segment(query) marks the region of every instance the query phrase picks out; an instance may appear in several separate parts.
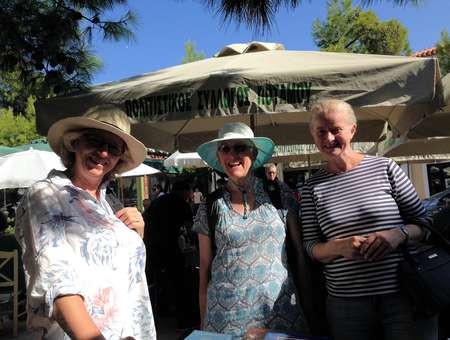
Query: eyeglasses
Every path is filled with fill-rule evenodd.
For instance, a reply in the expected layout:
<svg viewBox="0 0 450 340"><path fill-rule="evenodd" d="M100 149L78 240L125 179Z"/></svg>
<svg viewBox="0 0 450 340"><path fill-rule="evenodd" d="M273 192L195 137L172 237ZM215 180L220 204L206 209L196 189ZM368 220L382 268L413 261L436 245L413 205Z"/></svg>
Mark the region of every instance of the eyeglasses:
<svg viewBox="0 0 450 340"><path fill-rule="evenodd" d="M84 136L83 134L83 140L86 144L89 147L94 148L98 150L106 146L109 153L113 156L119 157L120 156L124 153L124 147L123 145L119 145L106 139L101 136L89 134L85 134Z"/></svg>
<svg viewBox="0 0 450 340"><path fill-rule="evenodd" d="M222 144L218 146L218 151L222 153L227 154L232 150L235 152L233 153L239 154L244 153L252 149L253 147L247 144L238 144L230 145L226 144Z"/></svg>

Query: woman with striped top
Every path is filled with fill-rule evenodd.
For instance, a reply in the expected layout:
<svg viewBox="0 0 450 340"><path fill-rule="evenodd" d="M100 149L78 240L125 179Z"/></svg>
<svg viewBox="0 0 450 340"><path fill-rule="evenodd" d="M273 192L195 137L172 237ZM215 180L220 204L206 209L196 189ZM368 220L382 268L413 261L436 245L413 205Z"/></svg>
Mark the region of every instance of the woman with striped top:
<svg viewBox="0 0 450 340"><path fill-rule="evenodd" d="M356 131L356 117L350 105L340 100L326 100L313 106L310 131L318 148L328 162L306 181L302 195L301 217L305 247L310 257L325 264L324 271L328 293L327 304L327 316L334 339L371 339L377 326L381 328L385 339L414 339L412 309L408 301L401 292L396 272L398 264L402 259L400 244L412 244L422 239L424 232L420 226L427 223L426 213L410 181L396 163L387 158L368 156L352 150L351 141Z"/></svg>

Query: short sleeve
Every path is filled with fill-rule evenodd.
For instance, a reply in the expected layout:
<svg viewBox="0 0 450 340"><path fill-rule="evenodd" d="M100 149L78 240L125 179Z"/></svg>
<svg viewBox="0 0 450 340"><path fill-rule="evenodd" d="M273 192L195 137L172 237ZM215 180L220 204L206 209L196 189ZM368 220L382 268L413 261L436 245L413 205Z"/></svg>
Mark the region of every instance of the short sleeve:
<svg viewBox="0 0 450 340"><path fill-rule="evenodd" d="M76 216L65 216L59 189L47 182L39 182L30 188L22 200L16 212L16 236L22 248L23 254L23 262L26 275L28 302L29 307L34 314L38 314L43 317L51 317L53 312L53 302L58 296L71 294L82 295L79 287L76 266L77 257L72 246L66 238L66 226L72 222L76 222Z"/></svg>
<svg viewBox="0 0 450 340"><path fill-rule="evenodd" d="M193 231L199 234L202 234L208 236L210 235L210 231L208 223L207 211L207 207L205 203L201 203L197 211L195 218L194 217Z"/></svg>

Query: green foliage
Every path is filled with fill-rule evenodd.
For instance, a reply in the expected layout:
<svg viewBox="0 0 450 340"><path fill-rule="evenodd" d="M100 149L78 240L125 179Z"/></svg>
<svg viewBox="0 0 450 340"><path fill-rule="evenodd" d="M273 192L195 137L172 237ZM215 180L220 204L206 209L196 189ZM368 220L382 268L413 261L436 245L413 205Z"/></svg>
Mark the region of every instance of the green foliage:
<svg viewBox="0 0 450 340"><path fill-rule="evenodd" d="M228 22L233 20L239 23L244 23L248 27L257 31L261 31L270 30L273 24L275 15L279 11L281 7L285 7L293 9L305 2L301 0L216 0L202 0L205 4L223 18L223 21ZM383 0L400 6L409 5L418 5L425 0ZM382 1L380 0L359 0L362 4L367 6L373 4L371 3Z"/></svg>
<svg viewBox="0 0 450 340"><path fill-rule="evenodd" d="M440 41L438 41L436 46L437 48L437 58L438 56L440 66L441 74L444 75L448 74L450 71L450 39L449 34L447 30L445 30L441 32L441 37Z"/></svg>
<svg viewBox="0 0 450 340"><path fill-rule="evenodd" d="M373 11L364 11L359 7L352 7L352 0L331 0L328 4L328 11L326 20L322 22L317 18L313 24L313 35L316 45L324 51L375 54L398 55L410 54L407 29L397 20L381 21Z"/></svg>
<svg viewBox="0 0 450 340"><path fill-rule="evenodd" d="M56 94L60 94L83 88L90 83L92 75L100 66L99 61L90 53L89 48L93 32L97 31L103 34L104 39L116 40L124 38L129 40L133 35L129 26L135 23L134 13L128 12L121 18L117 20L106 19L107 12L116 7L126 5L127 0L62 0L58 1L50 0L1 0L0 5L0 70L1 74L0 87L12 86L7 82L10 75L21 85L19 99L27 98L31 94L41 97ZM0 98L3 107L11 106L10 98Z"/></svg>
<svg viewBox="0 0 450 340"><path fill-rule="evenodd" d="M205 56L203 52L197 52L196 50L195 43L191 41L187 41L184 45L185 51L185 55L182 60L183 64L205 59Z"/></svg>
<svg viewBox="0 0 450 340"><path fill-rule="evenodd" d="M23 114L15 114L11 108L5 109L0 109L0 145L5 146L14 146L31 143L31 141L42 137L36 131L35 121L34 98L30 96L27 101L27 106Z"/></svg>

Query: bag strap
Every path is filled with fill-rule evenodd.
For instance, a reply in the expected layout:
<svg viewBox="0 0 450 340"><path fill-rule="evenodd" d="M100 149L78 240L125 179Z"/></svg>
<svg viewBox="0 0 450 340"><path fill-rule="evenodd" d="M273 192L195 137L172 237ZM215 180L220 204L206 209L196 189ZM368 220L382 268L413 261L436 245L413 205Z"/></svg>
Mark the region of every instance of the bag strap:
<svg viewBox="0 0 450 340"><path fill-rule="evenodd" d="M218 205L217 201L224 195L224 188L220 188L207 195L206 200L207 216L209 231L209 235L211 243L212 256L215 257L217 249L215 239L215 232L216 226L218 219Z"/></svg>
<svg viewBox="0 0 450 340"><path fill-rule="evenodd" d="M435 236L436 240L444 247L450 252L450 242L441 232L431 224L426 225L424 224L420 225L422 226L429 231L430 231L433 236Z"/></svg>

